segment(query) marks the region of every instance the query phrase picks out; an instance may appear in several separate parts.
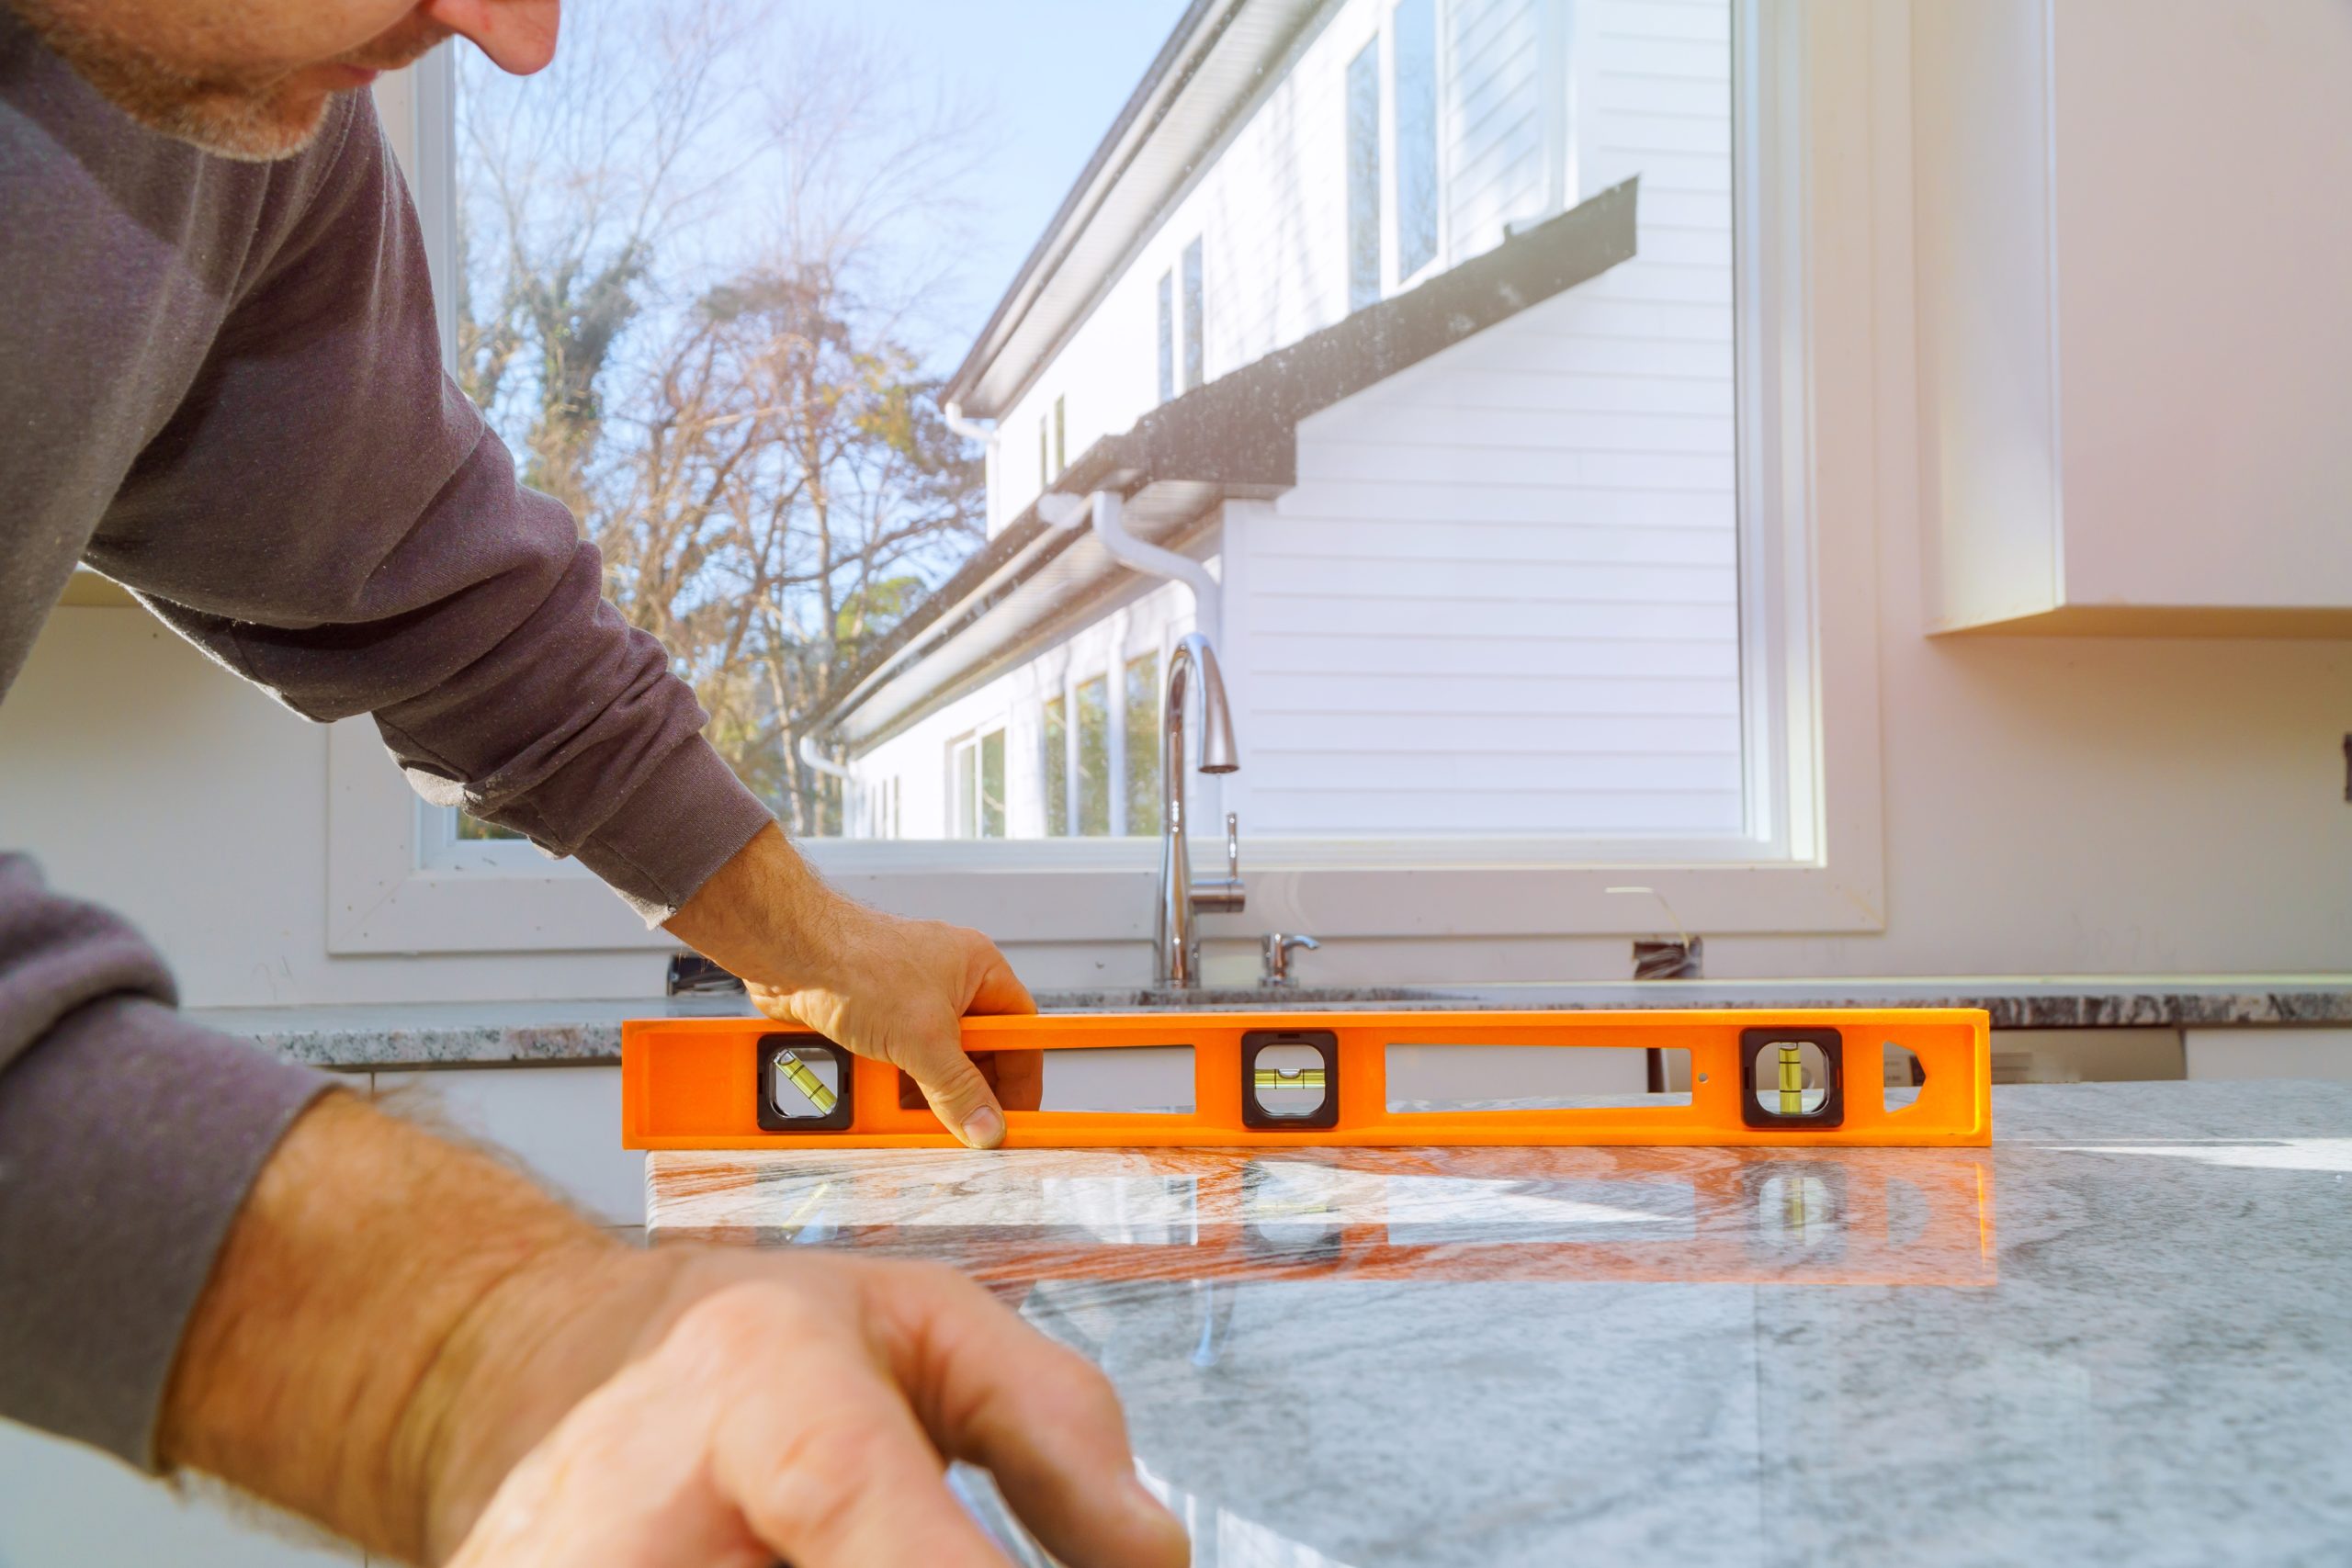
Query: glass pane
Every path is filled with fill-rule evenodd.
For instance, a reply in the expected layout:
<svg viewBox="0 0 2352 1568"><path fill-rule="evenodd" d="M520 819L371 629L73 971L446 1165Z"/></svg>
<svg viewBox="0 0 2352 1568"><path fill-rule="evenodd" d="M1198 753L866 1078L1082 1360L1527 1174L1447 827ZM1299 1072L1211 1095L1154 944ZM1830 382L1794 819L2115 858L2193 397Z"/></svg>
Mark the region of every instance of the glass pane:
<svg viewBox="0 0 2352 1568"><path fill-rule="evenodd" d="M1396 214L1399 277L1410 277L1436 257L1439 232L1437 65L1435 0L1402 0L1394 12Z"/></svg>
<svg viewBox="0 0 2352 1568"><path fill-rule="evenodd" d="M1163 403L1176 396L1175 378L1173 303L1172 276L1163 273L1158 283L1158 398Z"/></svg>
<svg viewBox="0 0 2352 1568"><path fill-rule="evenodd" d="M953 795L953 836L967 838L976 837L978 798L976 773L976 749L968 740L952 747L950 756Z"/></svg>
<svg viewBox="0 0 2352 1568"><path fill-rule="evenodd" d="M1129 835L1156 835L1161 829L1161 758L1159 754L1159 657L1155 654L1129 661L1125 666L1124 715L1125 829Z"/></svg>
<svg viewBox="0 0 2352 1568"><path fill-rule="evenodd" d="M1001 729L989 733L979 741L979 785L978 835L986 838L1006 837L1005 778L1005 732Z"/></svg>
<svg viewBox="0 0 2352 1568"><path fill-rule="evenodd" d="M1203 248L1201 240L1196 238L1185 249L1182 259L1183 287L1184 385L1187 390L1203 384L1204 378L1204 330L1205 299Z"/></svg>
<svg viewBox="0 0 2352 1568"><path fill-rule="evenodd" d="M798 756L797 734L809 729L829 760L861 772L854 741L807 722L985 536L982 448L947 427L941 382L975 323L916 321L942 293L935 256L958 231L965 204L986 201L940 112L944 84L908 73L882 43L880 21L819 32L797 6L605 0L568 16L553 65L528 79L506 76L473 49L456 50L456 243L449 297L438 302L454 326L457 378L514 454L524 482L565 504L604 558L605 586L626 620L659 637L710 717L707 739L797 837L870 830L871 812L844 822L852 791ZM924 774L935 777L941 735L922 736ZM947 829L937 805L926 837Z"/></svg>
<svg viewBox="0 0 2352 1568"><path fill-rule="evenodd" d="M1109 710L1107 677L1097 677L1080 685L1076 691L1078 739L1078 832L1083 836L1108 836L1110 829Z"/></svg>
<svg viewBox="0 0 2352 1568"><path fill-rule="evenodd" d="M1359 310L1380 299L1382 273L1379 44L1374 39L1348 65L1346 79L1348 240L1347 269L1349 310Z"/></svg>
<svg viewBox="0 0 2352 1568"><path fill-rule="evenodd" d="M1064 699L1056 696L1044 705L1043 736L1040 774L1043 784L1046 832L1052 837L1067 836L1070 833L1067 713Z"/></svg>
<svg viewBox="0 0 2352 1568"><path fill-rule="evenodd" d="M889 6L853 8L823 37L795 30L807 7L614 0L578 11L550 71L516 80L460 51L458 373L535 484L575 509L625 617L662 639L711 716L711 741L797 834L1076 836L1152 830L1161 803L1150 704L1165 662L1133 671L1125 654L1184 630L1184 592L1092 570L1032 510L1080 445L1153 419L1169 428L1149 459L1204 470L1137 477L1128 516L1147 537L1216 562L1240 773L1222 790L1261 838L1548 838L1611 857L1627 839L1701 857L1749 833L1747 780L1778 776L1747 742L1786 728L1744 712L1741 634L1734 292L1735 42L1729 0L1378 0L1340 7L1226 79L1182 88L1227 130L1205 152L1135 125L1148 152L1193 160L1175 191L1128 188L1094 214L1082 256L1045 218L1105 133L1104 110L1020 97L997 106L1012 144L1057 155L989 159L935 112L975 65L883 39ZM1631 259L1500 315L1465 343L1325 405L1285 367L1352 384L1358 366L1328 359L1396 283L1546 241L1541 221L1640 176ZM1206 373L1206 250L1217 244L1219 376L1261 375L1299 459L1282 485L1238 480L1269 506L1227 535L1220 444L1177 412ZM1068 62L1130 89L1184 6L1160 6L1125 56L1109 40L1133 6L1102 7ZM998 434L995 454L946 424L946 397ZM1399 294L1397 344L1444 334ZM801 734L854 778L853 789L798 757ZM1557 278L1558 253L1530 251L1510 277ZM860 237L847 257L795 248L841 233ZM1016 714L1002 766L982 742ZM1114 185L1173 163L1104 165Z"/></svg>

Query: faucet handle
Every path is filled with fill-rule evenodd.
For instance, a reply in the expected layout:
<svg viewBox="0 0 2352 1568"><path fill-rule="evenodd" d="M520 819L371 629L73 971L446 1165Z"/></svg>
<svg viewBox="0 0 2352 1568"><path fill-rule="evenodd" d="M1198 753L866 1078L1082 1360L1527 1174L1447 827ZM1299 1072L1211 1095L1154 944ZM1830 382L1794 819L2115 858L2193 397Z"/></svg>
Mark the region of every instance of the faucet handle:
<svg viewBox="0 0 2352 1568"><path fill-rule="evenodd" d="M1227 876L1212 881L1203 881L1193 884L1190 895L1193 910L1203 913L1240 913L1246 908L1246 892L1239 874L1237 813L1227 812Z"/></svg>
<svg viewBox="0 0 2352 1568"><path fill-rule="evenodd" d="M1292 983L1289 955L1293 950L1303 948L1309 951L1318 951L1321 943L1308 936L1272 932L1261 937L1262 964L1261 985L1273 987L1286 987Z"/></svg>

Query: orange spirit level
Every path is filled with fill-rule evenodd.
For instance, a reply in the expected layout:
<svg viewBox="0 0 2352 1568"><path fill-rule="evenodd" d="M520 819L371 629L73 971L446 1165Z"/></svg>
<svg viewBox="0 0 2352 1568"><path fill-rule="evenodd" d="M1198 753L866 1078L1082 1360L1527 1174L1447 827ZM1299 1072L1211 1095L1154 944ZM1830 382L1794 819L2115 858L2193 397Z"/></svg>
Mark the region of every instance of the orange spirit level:
<svg viewBox="0 0 2352 1568"><path fill-rule="evenodd" d="M1976 1010L1659 1010L1611 1011L1133 1013L975 1018L964 1021L965 1049L975 1055L1181 1046L1192 1055L1190 1104L1167 1111L1008 1110L1006 1147L1238 1147L1602 1145L1813 1146L1983 1145L1990 1143L1989 1014ZM758 1019L633 1020L623 1026L623 1144L639 1149L960 1146L888 1064L856 1057L811 1032ZM1689 1053L1688 1090L1624 1098L1615 1102L1541 1109L1392 1101L1387 1069L1394 1047L1625 1047ZM1888 1060L1905 1060L1917 1092L1886 1089Z"/></svg>

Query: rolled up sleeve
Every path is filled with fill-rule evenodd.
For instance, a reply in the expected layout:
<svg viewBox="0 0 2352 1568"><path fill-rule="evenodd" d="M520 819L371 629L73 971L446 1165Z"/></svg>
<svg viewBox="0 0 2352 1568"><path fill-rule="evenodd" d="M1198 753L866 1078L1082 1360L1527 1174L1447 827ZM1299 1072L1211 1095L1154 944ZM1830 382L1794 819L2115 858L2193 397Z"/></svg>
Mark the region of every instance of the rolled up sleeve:
<svg viewBox="0 0 2352 1568"><path fill-rule="evenodd" d="M394 758L425 797L521 832L552 854L576 856L653 922L666 918L773 818L700 737L707 716L658 642L605 602L604 563L562 504L521 484L508 451L444 370L424 251L409 199L370 112L361 106L300 203L302 211L255 272L181 410L141 456L92 547L92 562L133 588L172 626L295 710L322 722L372 713Z"/></svg>

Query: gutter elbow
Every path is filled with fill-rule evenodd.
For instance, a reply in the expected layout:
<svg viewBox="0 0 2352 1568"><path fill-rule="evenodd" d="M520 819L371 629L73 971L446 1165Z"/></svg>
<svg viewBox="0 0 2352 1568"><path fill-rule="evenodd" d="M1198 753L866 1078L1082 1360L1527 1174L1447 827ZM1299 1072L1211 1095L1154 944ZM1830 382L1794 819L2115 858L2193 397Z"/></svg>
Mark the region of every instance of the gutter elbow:
<svg viewBox="0 0 2352 1568"><path fill-rule="evenodd" d="M1114 491L1098 491L1088 499L1094 529L1107 554L1121 563L1144 573L1182 582L1193 591L1196 631L1213 646L1221 629L1221 587L1201 561L1138 538L1127 530L1124 518L1123 497Z"/></svg>

